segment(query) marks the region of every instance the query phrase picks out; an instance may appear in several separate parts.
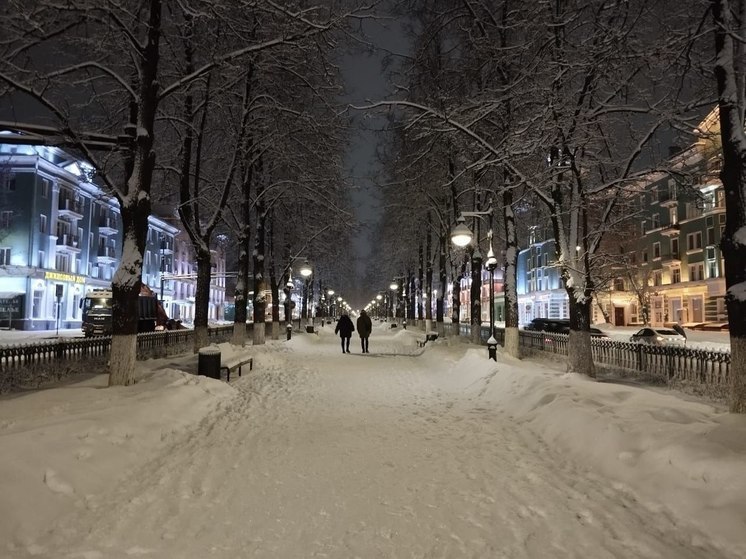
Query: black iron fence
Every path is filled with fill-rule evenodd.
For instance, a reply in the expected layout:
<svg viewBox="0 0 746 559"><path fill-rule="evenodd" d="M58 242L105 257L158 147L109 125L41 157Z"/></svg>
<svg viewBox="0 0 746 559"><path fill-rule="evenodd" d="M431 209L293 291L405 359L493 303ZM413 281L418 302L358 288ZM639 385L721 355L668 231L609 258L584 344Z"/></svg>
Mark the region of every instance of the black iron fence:
<svg viewBox="0 0 746 559"><path fill-rule="evenodd" d="M112 344L110 336L86 338L61 338L51 341L29 344L15 344L0 347L0 393L16 388L35 387L51 380L58 380L73 374L105 370ZM193 347L194 330L172 330L137 334L137 358L141 360L151 358L158 358L186 353ZM233 325L208 328L208 338L211 343L219 343L229 341L233 332Z"/></svg>
<svg viewBox="0 0 746 559"><path fill-rule="evenodd" d="M662 346L591 338L591 351L594 364L603 370L622 375L636 377L683 388L690 392L703 393L716 398L723 398L727 393L729 383L731 355L729 351L723 351L671 346ZM539 351L567 356L569 335L520 330L519 334L520 346L531 351ZM470 334L470 324L460 324L459 329L460 335L468 338ZM489 328L482 326L480 333L481 342L485 344L490 335ZM504 340L504 329L495 328L495 337L500 345Z"/></svg>

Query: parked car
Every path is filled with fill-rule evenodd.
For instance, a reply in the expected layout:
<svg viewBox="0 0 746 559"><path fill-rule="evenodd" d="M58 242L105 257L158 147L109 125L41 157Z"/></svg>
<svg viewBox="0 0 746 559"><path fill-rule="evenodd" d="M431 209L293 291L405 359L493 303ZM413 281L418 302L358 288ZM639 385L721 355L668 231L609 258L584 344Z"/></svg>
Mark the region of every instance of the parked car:
<svg viewBox="0 0 746 559"><path fill-rule="evenodd" d="M686 338L677 332L671 329L655 328L646 327L631 336L630 342L643 343L654 345L666 345L683 346L686 342Z"/></svg>
<svg viewBox="0 0 746 559"><path fill-rule="evenodd" d="M552 333L569 334L570 330L570 324L568 319L556 319L538 318L533 320L524 328L527 330ZM601 339L610 339L609 336L597 328L591 327L589 330L592 338Z"/></svg>
<svg viewBox="0 0 746 559"><path fill-rule="evenodd" d="M555 333L560 333L565 334L569 333L569 320L561 319L535 318L524 329L531 331Z"/></svg>

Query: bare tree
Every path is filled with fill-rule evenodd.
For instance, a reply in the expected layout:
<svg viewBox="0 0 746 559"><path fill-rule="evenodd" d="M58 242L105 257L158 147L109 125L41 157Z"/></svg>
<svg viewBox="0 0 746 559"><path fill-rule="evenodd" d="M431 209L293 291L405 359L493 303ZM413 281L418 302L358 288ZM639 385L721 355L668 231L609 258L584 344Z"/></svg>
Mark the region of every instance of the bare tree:
<svg viewBox="0 0 746 559"><path fill-rule="evenodd" d="M731 385L729 405L730 411L736 413L746 413L746 268L746 237L744 233L746 225L746 135L744 131L746 108L746 0L712 0L711 5L715 30L715 64L722 145L723 163L720 178L725 188L726 214L726 230L721 244L725 262L725 274L727 291L726 300L729 319L731 350Z"/></svg>

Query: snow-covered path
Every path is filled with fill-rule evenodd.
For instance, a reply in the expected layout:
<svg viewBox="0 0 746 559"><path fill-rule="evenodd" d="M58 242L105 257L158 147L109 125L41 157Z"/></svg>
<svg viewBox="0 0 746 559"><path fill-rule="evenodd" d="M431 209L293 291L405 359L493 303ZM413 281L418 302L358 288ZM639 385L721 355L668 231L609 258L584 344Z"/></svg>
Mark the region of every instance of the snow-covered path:
<svg viewBox="0 0 746 559"><path fill-rule="evenodd" d="M718 550L707 536L671 517L664 506L638 502L632 492L593 473L550 449L484 395L499 368L477 380L454 369L458 353L424 352L399 344L396 336L373 335L370 355L351 354L343 356L328 329L317 338L308 336L288 349L259 360L253 372L236 381L237 396L135 470L110 493L81 499L78 511L62 520L53 531L28 549L43 556L97 559L139 556L165 558L375 558L671 558L682 559L734 557Z"/></svg>

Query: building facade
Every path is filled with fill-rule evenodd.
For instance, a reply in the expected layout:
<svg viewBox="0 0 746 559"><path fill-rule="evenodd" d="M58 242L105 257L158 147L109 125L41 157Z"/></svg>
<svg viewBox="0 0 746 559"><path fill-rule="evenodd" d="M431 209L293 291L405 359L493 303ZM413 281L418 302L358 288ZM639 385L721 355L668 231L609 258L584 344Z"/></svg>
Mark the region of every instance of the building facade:
<svg viewBox="0 0 746 559"><path fill-rule="evenodd" d="M81 302L87 292L97 288L109 288L120 259L122 242L121 219L116 199L107 195L93 182L94 174L91 168L58 148L3 143L0 135L0 327L28 330L50 330L58 328L80 328L82 323ZM161 281L169 271L178 266L174 248L179 229L159 217L149 216L149 228L143 266L143 281L165 301L174 298L174 288Z"/></svg>
<svg viewBox="0 0 746 559"><path fill-rule="evenodd" d="M725 227L725 195L719 177L721 158L716 139L719 135L718 115L716 109L698 126L699 140L673 157L670 162L673 172L652 174L637 186L635 215L626 244L627 253L616 267L608 287L596 293L591 320L596 323L606 320L617 326L648 324L662 326L677 322L685 326L717 329L726 325L724 263L719 246ZM537 227L532 229L528 247L519 253L518 267L519 319L524 326L534 318L567 318L569 311L568 296L561 282L554 241L548 232Z"/></svg>

